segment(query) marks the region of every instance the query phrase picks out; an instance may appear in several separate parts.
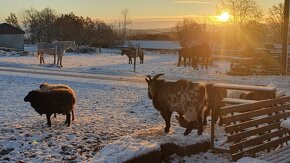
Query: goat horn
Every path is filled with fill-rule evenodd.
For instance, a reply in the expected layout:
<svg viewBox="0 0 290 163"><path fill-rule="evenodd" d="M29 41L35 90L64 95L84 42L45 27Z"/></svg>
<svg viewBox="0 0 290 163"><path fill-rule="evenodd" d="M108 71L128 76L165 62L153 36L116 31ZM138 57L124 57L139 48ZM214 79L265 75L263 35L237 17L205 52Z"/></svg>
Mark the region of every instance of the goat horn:
<svg viewBox="0 0 290 163"><path fill-rule="evenodd" d="M154 79L152 80L157 80L158 78L159 77L165 74L158 74L152 78Z"/></svg>
<svg viewBox="0 0 290 163"><path fill-rule="evenodd" d="M151 80L151 76L149 75L145 76L149 78L149 80Z"/></svg>

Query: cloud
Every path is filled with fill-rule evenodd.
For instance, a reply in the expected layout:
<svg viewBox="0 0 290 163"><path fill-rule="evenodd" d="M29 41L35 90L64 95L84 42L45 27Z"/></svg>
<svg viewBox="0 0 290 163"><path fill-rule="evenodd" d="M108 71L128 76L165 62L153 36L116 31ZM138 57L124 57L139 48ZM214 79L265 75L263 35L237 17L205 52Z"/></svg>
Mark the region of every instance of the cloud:
<svg viewBox="0 0 290 163"><path fill-rule="evenodd" d="M202 0L176 0L174 1L173 2L173 3L184 4L209 4L210 2Z"/></svg>

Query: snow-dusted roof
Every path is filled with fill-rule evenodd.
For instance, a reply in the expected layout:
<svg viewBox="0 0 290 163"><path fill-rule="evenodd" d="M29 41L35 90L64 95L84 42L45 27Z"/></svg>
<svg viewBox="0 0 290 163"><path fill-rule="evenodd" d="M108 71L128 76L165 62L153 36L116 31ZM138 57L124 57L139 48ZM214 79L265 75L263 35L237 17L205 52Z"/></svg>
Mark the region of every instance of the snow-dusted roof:
<svg viewBox="0 0 290 163"><path fill-rule="evenodd" d="M1 25L0 23L0 34L23 34L26 33L22 30L15 27L11 25L6 23L2 23Z"/></svg>

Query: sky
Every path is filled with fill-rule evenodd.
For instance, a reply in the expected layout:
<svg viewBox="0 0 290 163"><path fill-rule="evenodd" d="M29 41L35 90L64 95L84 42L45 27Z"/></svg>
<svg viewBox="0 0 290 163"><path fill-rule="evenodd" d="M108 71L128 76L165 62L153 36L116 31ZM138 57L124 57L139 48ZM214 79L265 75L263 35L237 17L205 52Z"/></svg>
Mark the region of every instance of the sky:
<svg viewBox="0 0 290 163"><path fill-rule="evenodd" d="M20 12L26 9L33 8L39 11L46 7L49 7L57 11L59 14L72 12L79 16L89 17L102 20L108 23L112 23L122 20L121 11L128 8L128 14L131 21L131 28L145 29L156 28L165 28L174 26L176 22L185 17L194 16L211 16L216 15L216 5L219 0L0 0L0 22L4 22L10 13L11 12L15 13L19 17ZM259 5L264 9L268 9L273 5L283 2L285 0L256 0Z"/></svg>

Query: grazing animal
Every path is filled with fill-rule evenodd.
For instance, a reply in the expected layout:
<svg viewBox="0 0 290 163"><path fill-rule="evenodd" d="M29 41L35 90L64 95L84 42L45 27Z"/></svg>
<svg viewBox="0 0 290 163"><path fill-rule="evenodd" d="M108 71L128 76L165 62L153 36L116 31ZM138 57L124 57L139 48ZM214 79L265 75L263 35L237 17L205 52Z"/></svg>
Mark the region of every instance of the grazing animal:
<svg viewBox="0 0 290 163"><path fill-rule="evenodd" d="M186 60L187 58L191 59L191 65L193 68L198 70L198 61L200 56L202 58L202 62L201 64L203 69L204 64L207 70L208 66L208 60L210 56L211 52L209 45L207 43L203 43L200 45L196 45L189 48L182 48L179 50L178 65L179 67L182 57L184 58L184 66L186 66Z"/></svg>
<svg viewBox="0 0 290 163"><path fill-rule="evenodd" d="M57 41L53 43L53 44L57 46L57 65L61 67L63 67L62 62L62 58L66 50L70 48L74 50L76 49L76 46L75 41Z"/></svg>
<svg viewBox="0 0 290 163"><path fill-rule="evenodd" d="M184 59L184 67L186 66L187 60L188 59L189 61L189 67L190 65L193 66L195 65L194 61L195 63L195 57L193 56L194 54L192 50L192 48L181 48L179 51L178 66L179 67L181 62L182 56ZM193 62L190 63L190 61L191 61Z"/></svg>
<svg viewBox="0 0 290 163"><path fill-rule="evenodd" d="M74 96L69 90L65 89L56 89L50 92L42 92L38 90L34 90L29 92L27 96L24 99L25 102L30 102L31 106L35 109L35 111L41 115L46 113L48 127L49 126L51 126L51 122L50 118L52 114L57 113L65 114L66 115L66 119L65 123L69 128L71 121L70 116L71 116L70 112L72 111L76 100Z"/></svg>
<svg viewBox="0 0 290 163"><path fill-rule="evenodd" d="M39 43L40 50L38 50L38 55L40 59L40 63L42 60L44 64L44 54L54 55L54 63L55 65L55 60L57 55L57 65L61 67L63 67L62 64L62 58L66 50L70 48L74 50L76 49L75 41L55 41L57 42L49 43Z"/></svg>
<svg viewBox="0 0 290 163"><path fill-rule="evenodd" d="M139 57L140 61L140 64L143 64L144 62L144 53L142 49L140 47L138 50L137 57L136 54L136 49L132 48L125 48L127 49L122 49L121 53L122 57L124 54L128 57L129 61L129 64L132 64L132 58L133 58L135 59ZM136 58L135 57L136 55Z"/></svg>
<svg viewBox="0 0 290 163"><path fill-rule="evenodd" d="M40 60L40 64L45 64L44 58L44 54L53 55L54 57L54 64L56 63L56 59L57 51L56 45L51 44L53 43L43 42L41 42L37 44L37 56L39 59Z"/></svg>
<svg viewBox="0 0 290 163"><path fill-rule="evenodd" d="M202 64L201 62L202 68L203 70L203 66L207 67L205 68L208 69L208 64L209 58L211 54L211 51L209 45L205 42L204 41L201 45L197 45L194 49L195 61L196 66L195 64L196 69L198 69L197 66L199 57L202 58Z"/></svg>
<svg viewBox="0 0 290 163"><path fill-rule="evenodd" d="M73 89L66 85L60 84L55 84L43 83L38 87L41 89L38 89L42 92L49 92L59 89L65 89L72 93L75 99L76 97L76 95ZM75 117L74 114L74 107L72 110L72 120L73 122ZM57 116L55 115L54 115L55 117Z"/></svg>
<svg viewBox="0 0 290 163"><path fill-rule="evenodd" d="M161 115L165 121L166 126L164 130L168 134L170 127L170 122L171 116L174 111L178 113L180 117L189 123L197 123L198 129L198 134L201 135L203 131L202 118L205 108L206 110L207 99L206 90L204 85L200 83L193 83L187 80L179 80L175 82L170 82L163 79L156 80L161 76L165 74L158 74L151 79L151 76L149 75L145 79L148 84L148 96L153 102L154 107L159 111L160 111ZM195 127L191 125L187 125L184 135L188 135L192 130Z"/></svg>

